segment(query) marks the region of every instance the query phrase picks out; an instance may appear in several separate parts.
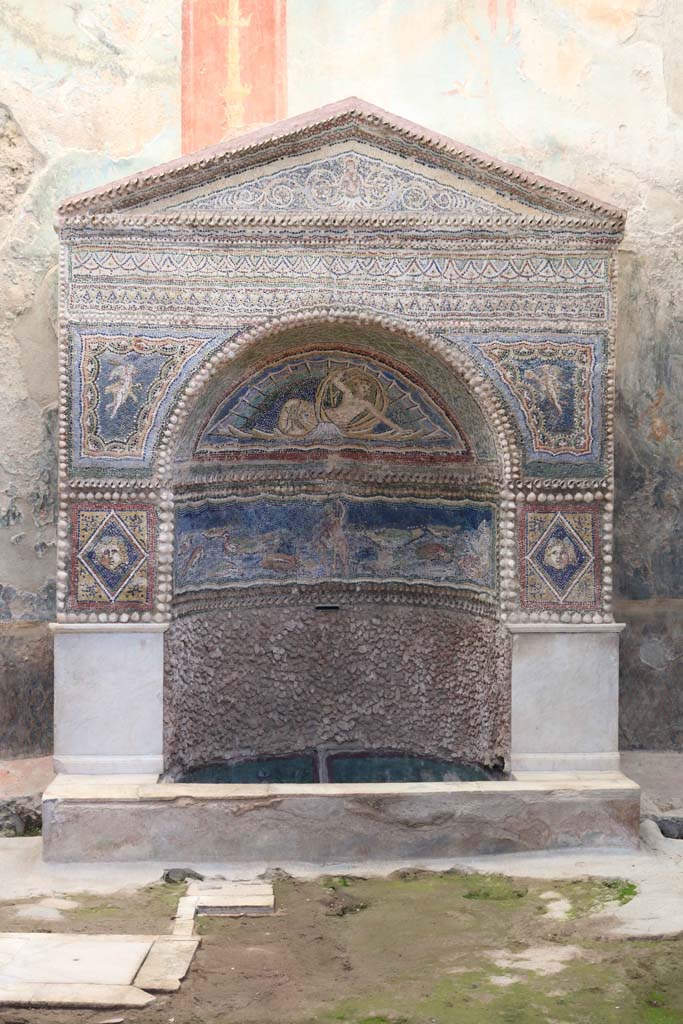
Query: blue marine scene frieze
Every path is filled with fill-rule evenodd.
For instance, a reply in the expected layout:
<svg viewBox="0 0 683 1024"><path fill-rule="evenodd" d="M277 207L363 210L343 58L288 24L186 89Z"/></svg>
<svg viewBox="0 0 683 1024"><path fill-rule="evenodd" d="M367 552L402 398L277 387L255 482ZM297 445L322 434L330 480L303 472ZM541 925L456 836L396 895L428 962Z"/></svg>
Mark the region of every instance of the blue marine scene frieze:
<svg viewBox="0 0 683 1024"><path fill-rule="evenodd" d="M279 497L265 494L247 498L207 499L181 504L176 512L175 592L279 583L356 582L370 581L432 584L493 594L495 590L495 509L492 504L471 501L453 502L412 499L364 498L345 496L313 496Z"/></svg>

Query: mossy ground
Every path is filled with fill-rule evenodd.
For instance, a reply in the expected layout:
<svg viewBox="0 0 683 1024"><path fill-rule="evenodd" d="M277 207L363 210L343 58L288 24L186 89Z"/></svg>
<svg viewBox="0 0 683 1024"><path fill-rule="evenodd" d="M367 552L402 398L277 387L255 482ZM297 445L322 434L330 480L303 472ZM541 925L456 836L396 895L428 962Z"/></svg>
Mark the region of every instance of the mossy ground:
<svg viewBox="0 0 683 1024"><path fill-rule="evenodd" d="M35 904L40 900L28 900L17 903L0 903L0 931L26 932L31 931L49 932L143 934L162 934L170 932L172 920L179 897L186 893L186 884L171 884L157 882L133 893L125 892L104 896L77 893L67 897L78 905L64 912L59 920L51 921L16 916L15 910Z"/></svg>
<svg viewBox="0 0 683 1024"><path fill-rule="evenodd" d="M683 940L654 941L607 940L596 937L592 912L617 905L633 897L633 886L625 880L556 882L449 873L406 872L380 881L335 876L312 882L285 880L276 882L277 913L270 918L202 918L198 926L203 941L180 992L159 998L148 1009L124 1013L128 1024L234 1024L567 1024L683 1024ZM181 886L158 886L134 895L100 900L100 915L92 902L64 916L78 926L87 919L89 930L152 931L164 914L167 926ZM20 1011L24 1024L90 1022L112 1016L88 1011ZM568 920L558 921L548 916L548 889L568 900L572 907ZM127 901L139 924L140 907L148 907L150 928L132 929L119 901ZM543 966L569 947L571 956L550 974ZM525 956L535 950L538 970L522 969L514 958ZM18 1011L0 1011L2 1024L17 1020ZM336 914L340 901L354 910Z"/></svg>

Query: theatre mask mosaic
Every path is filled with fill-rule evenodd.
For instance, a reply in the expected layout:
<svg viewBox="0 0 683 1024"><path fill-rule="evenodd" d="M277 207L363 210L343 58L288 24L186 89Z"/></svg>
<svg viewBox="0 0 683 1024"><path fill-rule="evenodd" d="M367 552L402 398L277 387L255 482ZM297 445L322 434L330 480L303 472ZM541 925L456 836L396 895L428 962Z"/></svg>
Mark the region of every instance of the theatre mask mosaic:
<svg viewBox="0 0 683 1024"><path fill-rule="evenodd" d="M73 545L71 575L73 606L101 610L114 606L129 609L150 610L153 599L155 546L155 509L151 506L132 503L108 506L98 503L76 503L72 510Z"/></svg>
<svg viewBox="0 0 683 1024"><path fill-rule="evenodd" d="M60 210L61 268L62 507L60 521L59 616L67 621L170 621L243 592L292 603L314 588L345 586L348 601L361 601L386 585L394 600L439 602L447 593L471 613L508 621L611 621L614 310L614 254L624 229L621 212L391 118L368 105L351 104L254 137L69 200Z"/></svg>

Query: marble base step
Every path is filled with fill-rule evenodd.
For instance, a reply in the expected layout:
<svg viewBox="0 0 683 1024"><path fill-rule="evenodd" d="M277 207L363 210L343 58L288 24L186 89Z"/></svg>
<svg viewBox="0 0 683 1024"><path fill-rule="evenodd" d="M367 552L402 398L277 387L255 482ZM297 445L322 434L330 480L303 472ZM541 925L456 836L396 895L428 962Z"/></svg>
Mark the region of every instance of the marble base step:
<svg viewBox="0 0 683 1024"><path fill-rule="evenodd" d="M275 785L148 784L145 780L126 781L125 776L57 777L43 795L44 859L52 861L165 861L169 863L223 863L280 867L292 864L320 867L351 863L431 860L470 855L580 847L634 847L638 841L640 788L618 772L557 774L492 782Z"/></svg>

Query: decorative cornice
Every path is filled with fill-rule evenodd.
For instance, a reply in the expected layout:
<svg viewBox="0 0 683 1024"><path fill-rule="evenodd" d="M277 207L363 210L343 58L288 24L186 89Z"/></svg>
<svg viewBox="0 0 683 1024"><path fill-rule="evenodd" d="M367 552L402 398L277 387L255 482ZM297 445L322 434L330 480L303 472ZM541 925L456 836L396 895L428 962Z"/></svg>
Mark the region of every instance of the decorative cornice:
<svg viewBox="0 0 683 1024"><path fill-rule="evenodd" d="M614 238L615 243L622 239L623 225L619 222L608 222L601 217L560 215L550 213L489 215L386 214L326 213L304 214L226 214L175 211L152 213L132 212L76 213L60 222L64 230L85 229L89 228L126 231L141 228L214 228L219 227L300 229L305 228L335 228L374 229L417 228L442 231L473 230L479 229L500 234L514 234L522 231L551 229L558 232L599 232Z"/></svg>
<svg viewBox="0 0 683 1024"><path fill-rule="evenodd" d="M497 599L484 592L480 593L437 585L365 582L361 584L328 582L291 584L277 586L265 584L251 587L227 587L210 591L191 591L174 596L172 611L172 619L181 618L190 614L205 613L223 608L238 607L305 606L310 607L376 605L406 604L425 607L444 607L457 609L466 613L492 618L497 618Z"/></svg>
<svg viewBox="0 0 683 1024"><path fill-rule="evenodd" d="M197 183L194 179L200 176L203 184L274 159L285 141L293 153L306 148L307 144L323 145L335 140L333 133L345 129L362 139L397 145L420 147L438 161L441 167L466 176L495 189L506 189L526 202L533 201L561 214L566 207L575 208L584 216L618 229L623 228L624 214L618 208L529 172L519 167L499 161L439 133L433 132L357 98L353 97L286 120L193 154L67 199L58 210L58 225L83 212L105 214L156 200Z"/></svg>

